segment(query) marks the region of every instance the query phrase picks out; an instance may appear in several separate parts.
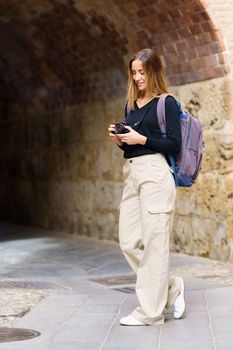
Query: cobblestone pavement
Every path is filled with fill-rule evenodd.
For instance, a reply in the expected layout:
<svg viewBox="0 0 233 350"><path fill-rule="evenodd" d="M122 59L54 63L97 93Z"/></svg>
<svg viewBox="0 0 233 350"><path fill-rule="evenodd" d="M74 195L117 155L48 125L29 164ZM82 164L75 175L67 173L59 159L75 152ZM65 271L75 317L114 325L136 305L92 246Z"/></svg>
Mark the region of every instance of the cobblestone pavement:
<svg viewBox="0 0 233 350"><path fill-rule="evenodd" d="M138 304L134 289L135 277L122 255L117 243L98 240L81 236L75 236L34 228L5 224L0 224L0 326L34 329L41 332L41 336L29 340L4 343L0 343L0 350L48 350L109 350L113 349L118 350L151 350L187 350L198 349L231 350L233 346L232 332L233 326L233 264L184 255L175 253L171 254L171 273L183 276L185 280L187 308L185 316L182 320L174 321L172 315L172 310L165 310L166 325L147 327L123 327L119 325L119 318L131 312Z"/></svg>

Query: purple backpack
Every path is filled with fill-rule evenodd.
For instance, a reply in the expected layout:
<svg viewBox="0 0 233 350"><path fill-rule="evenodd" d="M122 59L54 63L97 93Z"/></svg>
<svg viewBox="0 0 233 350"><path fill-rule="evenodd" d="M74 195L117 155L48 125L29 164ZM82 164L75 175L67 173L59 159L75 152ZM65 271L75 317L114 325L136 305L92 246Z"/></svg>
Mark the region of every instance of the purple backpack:
<svg viewBox="0 0 233 350"><path fill-rule="evenodd" d="M182 143L180 152L176 156L168 155L174 174L176 186L189 187L194 183L199 173L201 167L203 146L203 136L202 127L198 119L194 117L188 113L182 110L179 102L175 99L179 109L181 126L182 139ZM157 107L157 113L159 126L164 138L166 138L166 129L165 106L165 100L167 96L172 96L174 99L174 96L170 94L163 94L159 99Z"/></svg>

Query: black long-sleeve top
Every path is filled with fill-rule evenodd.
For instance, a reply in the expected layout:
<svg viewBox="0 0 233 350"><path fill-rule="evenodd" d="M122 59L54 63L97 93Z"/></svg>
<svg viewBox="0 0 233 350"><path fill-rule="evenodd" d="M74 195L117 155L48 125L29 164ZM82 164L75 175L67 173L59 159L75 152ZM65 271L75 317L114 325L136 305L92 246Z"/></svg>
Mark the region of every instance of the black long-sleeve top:
<svg viewBox="0 0 233 350"><path fill-rule="evenodd" d="M169 154L174 154L180 151L181 143L181 130L179 112L175 99L171 96L168 96L165 101L166 129L166 138L162 138L162 134L159 127L157 115L157 108L158 98L153 99L143 106L139 108L135 100L134 105L135 109L125 114L125 121L135 130L139 133L147 137L146 145L135 144L137 145L129 145L125 143L119 147L124 150L124 158L131 158L147 154L162 153L166 155ZM143 122L139 122L143 119Z"/></svg>

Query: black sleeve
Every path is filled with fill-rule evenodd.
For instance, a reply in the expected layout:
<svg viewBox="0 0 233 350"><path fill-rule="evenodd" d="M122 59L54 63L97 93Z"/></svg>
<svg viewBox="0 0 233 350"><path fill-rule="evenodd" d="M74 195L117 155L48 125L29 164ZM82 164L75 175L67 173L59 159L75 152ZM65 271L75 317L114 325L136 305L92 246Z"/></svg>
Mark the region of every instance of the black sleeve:
<svg viewBox="0 0 233 350"><path fill-rule="evenodd" d="M145 146L157 152L167 154L172 153L179 153L181 146L181 127L180 123L179 110L175 100L172 96L168 96L165 101L166 126L167 137L163 139L163 138L157 138L148 137Z"/></svg>

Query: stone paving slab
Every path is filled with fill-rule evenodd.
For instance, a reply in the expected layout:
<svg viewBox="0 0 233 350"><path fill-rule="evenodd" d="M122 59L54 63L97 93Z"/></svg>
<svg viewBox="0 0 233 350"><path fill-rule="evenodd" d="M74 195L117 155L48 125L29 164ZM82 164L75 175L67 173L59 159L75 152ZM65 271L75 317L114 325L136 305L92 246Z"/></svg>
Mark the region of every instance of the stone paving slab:
<svg viewBox="0 0 233 350"><path fill-rule="evenodd" d="M119 325L119 319L132 311L138 304L135 293L128 294L114 290L114 286L110 287L90 280L93 278L121 276L132 276L132 272L122 255L117 243L98 240L81 236L75 236L35 228L3 224L0 227L0 281L31 281L52 282L62 287L58 289L36 289L31 291L40 297L34 302L30 298L30 291L15 288L11 290L0 289L0 294L4 295L5 304L0 302L1 309L0 313L4 314L4 307L11 305L11 311L26 310L26 315L13 319L9 325L15 327L34 329L41 332L41 336L30 340L6 343L0 343L0 350L142 350L233 350L233 339L232 335L233 323L233 264L220 262L176 253L171 254L171 268L172 272L183 276L185 280L187 305L185 317L180 320L174 320L172 310L165 310L165 324L161 326L127 327ZM32 309L27 312L29 303Z"/></svg>
<svg viewBox="0 0 233 350"><path fill-rule="evenodd" d="M161 350L205 350L215 350L215 348L212 343L213 342L206 342L195 340L190 340L188 343L186 342L179 341L161 342L159 348ZM227 349L230 350L230 348Z"/></svg>

